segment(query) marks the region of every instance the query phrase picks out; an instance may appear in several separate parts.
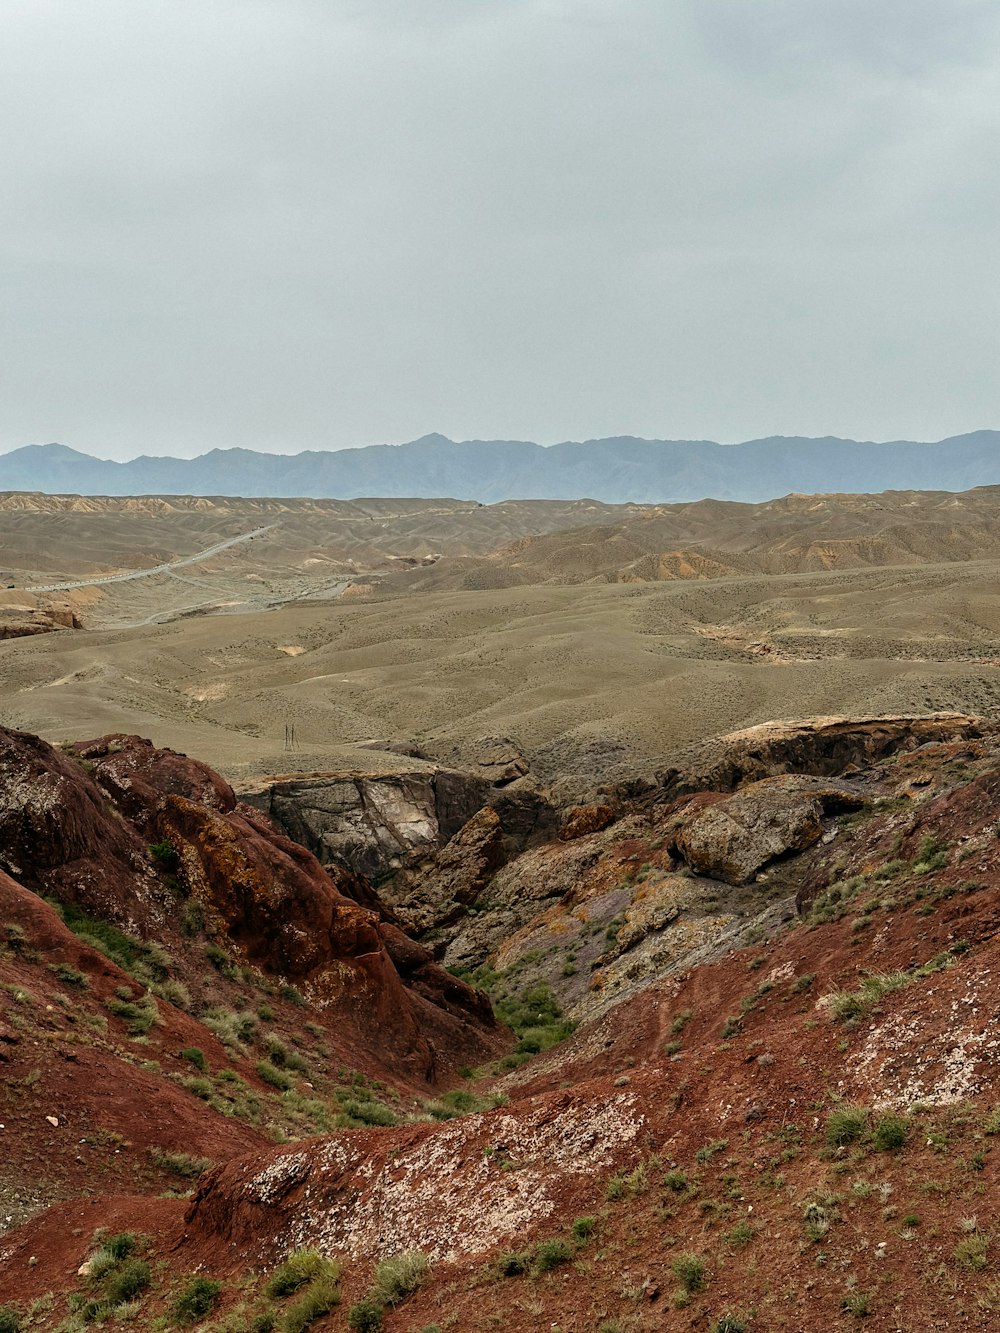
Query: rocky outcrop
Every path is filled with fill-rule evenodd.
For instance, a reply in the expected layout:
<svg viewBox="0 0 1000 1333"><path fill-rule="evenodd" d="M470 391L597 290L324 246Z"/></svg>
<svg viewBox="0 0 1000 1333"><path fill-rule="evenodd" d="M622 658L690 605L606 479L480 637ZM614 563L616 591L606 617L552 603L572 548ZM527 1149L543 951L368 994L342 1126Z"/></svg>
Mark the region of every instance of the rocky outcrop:
<svg viewBox="0 0 1000 1333"><path fill-rule="evenodd" d="M54 603L44 607L12 605L0 605L0 640L38 635L66 629L80 629L82 626L72 607L64 603Z"/></svg>
<svg viewBox="0 0 1000 1333"><path fill-rule="evenodd" d="M249 808L223 813L170 794L157 815L157 832L171 843L179 855L179 874L188 892L201 903L207 917L254 965L296 981L316 1005L337 1012L338 1021L358 1039L373 1043L409 1076L433 1077L436 1061L435 1036L444 1048L470 1053L482 1044L481 1027L497 1030L487 999L455 978L441 974L426 950L408 940L398 929L341 892L336 881L306 849L274 833L265 817ZM416 995L406 986L419 981Z"/></svg>
<svg viewBox="0 0 1000 1333"><path fill-rule="evenodd" d="M474 743L470 750L469 756L474 771L492 786L503 786L528 774L530 767L528 759L517 742L508 737L493 736L482 738Z"/></svg>
<svg viewBox="0 0 1000 1333"><path fill-rule="evenodd" d="M317 1005L336 1014L339 1029L360 1044L373 1044L381 1059L410 1079L433 1079L444 1065L476 1063L505 1041L485 997L437 968L428 951L405 937L366 882L348 869L325 869L307 849L280 834L262 812L237 802L230 786L206 765L137 737L118 735L82 743L67 755L34 736L0 729L0 863L22 884L121 925L141 939L171 935L185 899L199 904L196 917L229 951L267 973L296 981Z"/></svg>
<svg viewBox="0 0 1000 1333"><path fill-rule="evenodd" d="M86 761L81 762L29 733L0 728L0 862L22 885L79 905L91 913L144 928L162 914L163 891L151 868L146 845L129 823L119 818L95 780Z"/></svg>
<svg viewBox="0 0 1000 1333"><path fill-rule="evenodd" d="M729 798L706 804L683 821L674 841L677 849L688 865L698 873L735 885L747 884L767 864L790 853L801 851L818 841L823 832L823 815L857 808L863 803L857 792L842 783L825 783L818 779L785 776L751 783Z"/></svg>
<svg viewBox="0 0 1000 1333"><path fill-rule="evenodd" d="M559 828L558 836L561 841L571 841L601 830L612 824L618 816L616 810L608 805L585 805L572 808Z"/></svg>
<svg viewBox="0 0 1000 1333"><path fill-rule="evenodd" d="M207 765L170 749L154 747L151 741L137 736L118 733L74 744L71 748L88 766L96 781L120 810L143 829L149 824L163 798L173 795L181 796L209 808L227 812L236 806L236 798L230 785Z"/></svg>
<svg viewBox="0 0 1000 1333"><path fill-rule="evenodd" d="M926 743L967 739L981 734L982 720L965 714L942 713L923 716L866 718L821 717L795 723L770 722L720 737L700 749L684 767L672 767L656 773L662 801L690 792L704 790L731 791L745 782L790 773L832 776L877 763L898 751L913 750Z"/></svg>
<svg viewBox="0 0 1000 1333"><path fill-rule="evenodd" d="M446 845L436 856L411 869L402 871L385 888L385 898L410 929L419 933L454 922L475 904L495 874L507 861L503 828L498 814L492 807L485 807L476 814Z"/></svg>
<svg viewBox="0 0 1000 1333"><path fill-rule="evenodd" d="M495 810L505 838L518 847L551 829L554 815L545 794L531 778L519 777L492 787L482 775L454 769L418 765L394 772L353 770L274 779L263 786L240 789L240 799L269 815L288 836L308 847L324 865L339 865L378 883L399 870L421 865L446 845L477 813L487 807Z"/></svg>
<svg viewBox="0 0 1000 1333"><path fill-rule="evenodd" d="M486 803L487 784L471 776L452 771L419 768L395 773L352 771L278 780L255 790L241 791L241 799L270 815L287 835L311 850L323 864L337 864L376 880L446 842Z"/></svg>

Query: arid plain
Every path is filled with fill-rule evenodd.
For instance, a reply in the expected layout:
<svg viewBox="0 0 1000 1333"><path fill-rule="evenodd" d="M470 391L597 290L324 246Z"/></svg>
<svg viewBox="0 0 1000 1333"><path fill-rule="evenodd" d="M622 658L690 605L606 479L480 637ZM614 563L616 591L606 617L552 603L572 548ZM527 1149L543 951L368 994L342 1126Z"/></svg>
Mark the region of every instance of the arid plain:
<svg viewBox="0 0 1000 1333"><path fill-rule="evenodd" d="M1000 706L1000 525L996 487L959 494L898 492L880 496L792 497L766 505L702 504L650 507L544 502L482 506L456 501L270 501L5 497L0 508L0 566L6 574L5 615L64 602L83 626L3 642L0 721L54 740L128 730L210 760L233 778L358 762L357 743L376 738L412 739L433 758L457 760L478 737L501 734L516 738L543 780L569 774L583 780L659 766L703 737L774 718L961 710L990 715ZM261 528L267 529L204 560L136 579L35 594L25 588L79 582L175 561ZM286 728L295 724L296 748L286 749Z"/></svg>

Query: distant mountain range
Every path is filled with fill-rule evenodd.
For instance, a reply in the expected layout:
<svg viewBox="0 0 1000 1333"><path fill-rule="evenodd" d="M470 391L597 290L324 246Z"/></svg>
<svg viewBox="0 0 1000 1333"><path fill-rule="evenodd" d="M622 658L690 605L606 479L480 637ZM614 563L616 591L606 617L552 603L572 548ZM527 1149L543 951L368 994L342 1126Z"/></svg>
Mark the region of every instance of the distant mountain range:
<svg viewBox="0 0 1000 1333"><path fill-rule="evenodd" d="M755 503L790 493L875 492L892 489L962 490L1000 482L1000 431L983 430L931 443L904 441L876 443L833 438L770 437L729 446L709 441L667 441L620 437L544 446L525 441L452 441L436 433L405 444L275 455L239 448L213 450L194 459L143 456L124 463L97 459L59 444L25 446L0 457L0 489L115 496L155 494L263 497L450 497L494 503L507 499L571 499L585 497L609 503L693 501L707 497Z"/></svg>

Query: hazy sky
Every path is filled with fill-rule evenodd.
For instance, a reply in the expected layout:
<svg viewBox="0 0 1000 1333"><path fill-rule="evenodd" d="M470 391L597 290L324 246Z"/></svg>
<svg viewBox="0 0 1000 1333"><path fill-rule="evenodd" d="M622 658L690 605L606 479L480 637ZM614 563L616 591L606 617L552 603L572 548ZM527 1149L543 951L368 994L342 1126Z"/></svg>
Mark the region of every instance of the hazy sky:
<svg viewBox="0 0 1000 1333"><path fill-rule="evenodd" d="M53 439L108 458L242 445L284 452L409 439L424 433L553 441L616 434L734 440L775 433L930 439L1000 423L1000 6L991 0L3 0L0 45L0 451Z"/></svg>

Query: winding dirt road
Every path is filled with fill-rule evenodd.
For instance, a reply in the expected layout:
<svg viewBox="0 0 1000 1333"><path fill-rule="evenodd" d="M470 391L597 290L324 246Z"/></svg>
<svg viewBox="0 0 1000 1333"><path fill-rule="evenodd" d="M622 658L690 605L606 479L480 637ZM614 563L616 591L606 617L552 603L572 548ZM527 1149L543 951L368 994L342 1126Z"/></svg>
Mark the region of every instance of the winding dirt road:
<svg viewBox="0 0 1000 1333"><path fill-rule="evenodd" d="M272 523L218 543L195 554L151 567L137 570L79 580L27 587L25 591L35 593L60 591L127 581L170 572L182 567L199 563L237 545L253 539L279 526L278 522Z"/></svg>

